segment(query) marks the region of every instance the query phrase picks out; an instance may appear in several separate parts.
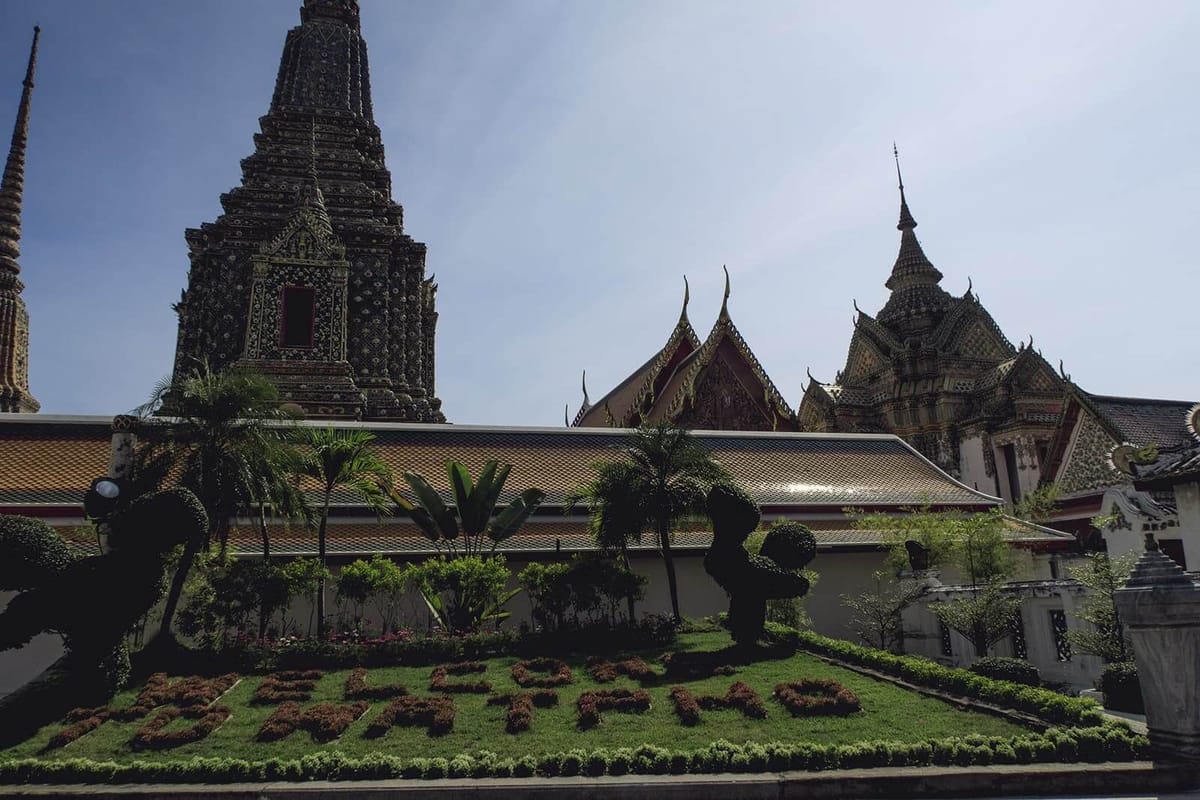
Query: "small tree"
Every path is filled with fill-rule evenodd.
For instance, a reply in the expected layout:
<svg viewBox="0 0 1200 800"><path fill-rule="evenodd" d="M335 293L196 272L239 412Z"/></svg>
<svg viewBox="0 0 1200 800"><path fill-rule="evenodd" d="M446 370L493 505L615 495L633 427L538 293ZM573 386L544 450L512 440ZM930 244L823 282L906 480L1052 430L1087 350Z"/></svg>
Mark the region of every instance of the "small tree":
<svg viewBox="0 0 1200 800"><path fill-rule="evenodd" d="M885 571L878 571L873 574L874 590L853 595L841 594L842 604L852 611L851 625L865 643L883 650L903 651L903 612L926 592L926 588L916 581L905 579L894 581Z"/></svg>
<svg viewBox="0 0 1200 800"><path fill-rule="evenodd" d="M375 582L375 589L372 595L372 602L382 621L382 634L399 628L400 606L409 584L409 570L400 568L393 560L376 553L369 562L376 575Z"/></svg>
<svg viewBox="0 0 1200 800"><path fill-rule="evenodd" d="M355 626L357 628L362 625L363 610L368 601L378 588L379 574L372 564L363 559L357 559L342 568L337 576L335 589L338 599L352 603Z"/></svg>
<svg viewBox="0 0 1200 800"><path fill-rule="evenodd" d="M956 598L947 602L930 604L930 610L942 623L966 637L972 644L978 657L986 656L991 646L1012 633L1019 618L1021 601L1019 597L1006 594L999 582L993 582L981 587L976 587L967 596Z"/></svg>
<svg viewBox="0 0 1200 800"><path fill-rule="evenodd" d="M333 492L340 489L352 495L378 515L391 512L387 501L391 480L391 471L369 448L375 436L365 431L342 431L331 428L299 428L298 435L299 441L309 449L297 466L300 474L316 480L320 488L321 500L318 533L318 560L323 568L326 563L326 530ZM326 631L325 608L325 579L327 570L320 573L317 591L317 621L319 637L324 638Z"/></svg>
<svg viewBox="0 0 1200 800"><path fill-rule="evenodd" d="M281 607L281 627L284 631L289 627L286 615L294 598L302 597L309 601L310 611L307 632L310 636L313 629L313 611L316 607L316 596L319 589L327 579L331 577L329 570L316 558L299 558L286 563L281 570L286 590L286 600Z"/></svg>
<svg viewBox="0 0 1200 800"><path fill-rule="evenodd" d="M703 513L708 490L717 482L727 477L727 473L686 430L662 423L635 430L624 451L624 467L610 473L606 467L599 467L597 480L575 492L581 499L592 499L593 518L598 512L601 525L608 519L613 529L606 534L623 541L638 536L643 531L655 532L666 571L674 621L682 621L679 606L677 579L671 546L674 525L685 516Z"/></svg>
<svg viewBox="0 0 1200 800"><path fill-rule="evenodd" d="M1132 662L1133 656L1131 642L1125 631L1115 600L1115 592L1125 586L1139 555L1136 550L1113 559L1103 552L1088 554L1086 565L1070 570L1070 576L1090 590L1073 615L1092 625L1090 630L1069 629L1067 636L1073 648L1079 652L1098 656L1108 663Z"/></svg>

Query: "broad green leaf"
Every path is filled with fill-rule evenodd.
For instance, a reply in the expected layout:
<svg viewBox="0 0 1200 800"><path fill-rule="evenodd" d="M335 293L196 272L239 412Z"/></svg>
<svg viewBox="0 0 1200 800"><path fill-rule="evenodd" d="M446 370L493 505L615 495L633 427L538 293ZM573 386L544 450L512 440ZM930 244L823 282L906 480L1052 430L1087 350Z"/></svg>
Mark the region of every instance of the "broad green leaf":
<svg viewBox="0 0 1200 800"><path fill-rule="evenodd" d="M477 535L482 529L486 521L478 518L473 500L473 496L476 492L469 473L465 466L459 462L451 460L446 462L446 471L455 496L455 501L462 527L465 533L469 535Z"/></svg>
<svg viewBox="0 0 1200 800"><path fill-rule="evenodd" d="M397 492L392 491L391 496L396 505L412 519L429 539L435 542L442 538L442 533L440 528L430 515L422 508L414 504Z"/></svg>
<svg viewBox="0 0 1200 800"><path fill-rule="evenodd" d="M493 496L493 492L498 464L495 460L489 460L484 466L477 480L472 498L473 513L478 523L475 533L481 533L487 525L494 508L494 503L489 505L488 500Z"/></svg>
<svg viewBox="0 0 1200 800"><path fill-rule="evenodd" d="M488 531L488 536L496 543L503 541L516 533L545 498L545 493L538 489L528 489L512 502L492 523Z"/></svg>
<svg viewBox="0 0 1200 800"><path fill-rule="evenodd" d="M483 500L483 506L486 518L491 518L494 513L496 505L510 471L511 471L511 464L506 464L496 472L494 479L491 481L487 495Z"/></svg>
<svg viewBox="0 0 1200 800"><path fill-rule="evenodd" d="M406 472L402 475L412 488L421 504L440 528L442 536L447 539L455 539L458 535L459 531L457 522L452 511L445 506L437 492L428 483L421 475L411 472Z"/></svg>

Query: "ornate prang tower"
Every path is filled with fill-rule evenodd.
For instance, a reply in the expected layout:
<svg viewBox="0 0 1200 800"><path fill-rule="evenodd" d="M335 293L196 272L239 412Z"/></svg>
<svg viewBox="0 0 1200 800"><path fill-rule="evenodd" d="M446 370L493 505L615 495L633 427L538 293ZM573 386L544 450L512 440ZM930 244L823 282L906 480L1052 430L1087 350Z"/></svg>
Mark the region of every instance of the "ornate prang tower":
<svg viewBox="0 0 1200 800"><path fill-rule="evenodd" d="M445 422L434 388L435 283L425 277L425 246L403 233L403 208L391 199L391 179L372 109L366 45L361 35L358 0L304 0L300 25L287 34L271 106L255 139L255 153L242 161L243 184L220 198L224 212L216 222L186 231L190 260L189 283L176 307L180 319L174 375L184 376L205 360L215 369L245 365L269 376L287 401L300 405L309 417L430 422Z"/></svg>
<svg viewBox="0 0 1200 800"><path fill-rule="evenodd" d="M40 28L36 26L9 152L0 184L0 413L38 412L41 404L30 394L28 382L28 358L29 316L21 296L23 285L19 278L20 267L18 262L24 175L25 152L28 134L29 116Z"/></svg>

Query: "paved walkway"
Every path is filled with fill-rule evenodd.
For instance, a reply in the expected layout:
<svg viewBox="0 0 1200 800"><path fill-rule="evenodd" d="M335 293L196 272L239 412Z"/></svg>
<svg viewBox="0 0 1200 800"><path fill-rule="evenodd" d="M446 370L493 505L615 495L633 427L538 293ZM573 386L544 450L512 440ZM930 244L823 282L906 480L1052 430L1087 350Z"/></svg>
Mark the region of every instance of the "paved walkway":
<svg viewBox="0 0 1200 800"><path fill-rule="evenodd" d="M1041 798L1074 795L1192 798L1200 795L1187 793L1200 786L1200 773L1195 768L1138 763L1002 765L979 767L892 768L788 773L533 779L449 779L433 781L412 780L205 785L164 785L0 786L0 796L24 798L132 798L136 800L196 800L215 797L224 800L314 800L318 798L369 800L432 798L436 800L509 800L513 798L583 798L590 800L680 800L734 798L741 800L778 800L834 798L934 797L938 798L1033 797Z"/></svg>

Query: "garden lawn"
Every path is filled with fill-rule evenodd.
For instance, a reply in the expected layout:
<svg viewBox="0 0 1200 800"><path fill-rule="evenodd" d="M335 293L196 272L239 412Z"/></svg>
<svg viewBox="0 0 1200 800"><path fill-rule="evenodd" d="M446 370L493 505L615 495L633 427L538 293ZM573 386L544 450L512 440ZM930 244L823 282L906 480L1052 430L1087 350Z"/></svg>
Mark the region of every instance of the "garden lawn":
<svg viewBox="0 0 1200 800"><path fill-rule="evenodd" d="M0 753L0 760L14 758L175 761L196 756L234 757L255 761L273 758L293 759L324 749L358 757L377 752L400 757L447 757L483 749L504 757L537 756L574 749L619 748L650 744L678 751L701 748L720 738L735 743L771 741L828 745L884 740L909 743L972 734L1008 737L1029 731L996 716L960 710L952 705L826 663L807 654L799 653L738 666L736 673L683 682L664 678L642 684L623 675L611 683L599 684L590 677L584 656L568 658L575 682L555 688L560 698L557 708L535 708L531 729L515 734L505 732L506 706L487 706L487 694L442 694L429 691L431 666L369 669L367 685L402 684L416 697L449 696L457 707L453 731L443 736L431 736L424 728L396 726L379 738L365 738L368 725L389 703L388 699L371 701L369 710L337 739L321 745L302 729L275 742L257 742L256 733L277 706L249 704L263 676L247 675L216 702L230 707L233 716L203 740L166 750L134 751L130 745L135 733L156 711L135 722L110 721L64 747L46 750L47 743L65 724L49 725L28 741ZM856 692L863 710L848 716L794 717L771 693L778 682L827 677ZM737 710L705 710L697 726L682 725L669 695L671 686L684 685L695 695L724 695L735 680L754 688L769 711L765 719L750 719ZM605 711L601 725L582 731L577 725L576 698L587 689L647 688L653 705L644 713ZM490 680L495 694L521 690L509 674L517 656L488 659L486 673L449 677L453 681ZM303 708L322 701L345 704L344 689L349 670L327 672ZM678 651L717 651L729 645L726 633L683 634L671 649ZM658 659L668 647L637 652L661 674L664 668ZM115 708L132 705L137 688L122 692L111 702ZM189 728L195 721L179 718L164 730Z"/></svg>

